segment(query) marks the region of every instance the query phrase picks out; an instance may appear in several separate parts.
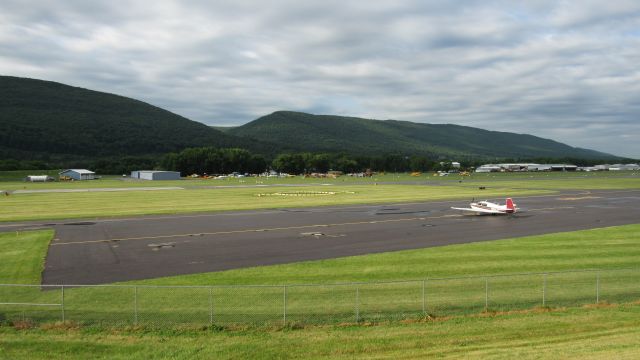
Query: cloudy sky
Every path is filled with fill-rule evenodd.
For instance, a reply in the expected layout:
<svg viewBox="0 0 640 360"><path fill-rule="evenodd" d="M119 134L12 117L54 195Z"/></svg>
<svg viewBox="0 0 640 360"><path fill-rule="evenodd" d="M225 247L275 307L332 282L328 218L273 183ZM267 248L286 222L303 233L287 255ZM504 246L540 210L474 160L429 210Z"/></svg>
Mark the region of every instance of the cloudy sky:
<svg viewBox="0 0 640 360"><path fill-rule="evenodd" d="M579 146L640 159L640 2L636 0L586 1L406 1L396 0L356 1L158 1L51 1L1 0L0 5L0 74L50 80L136 98L204 123L215 125L239 125L277 110L285 110L433 123L452 123L494 130L528 133Z"/></svg>

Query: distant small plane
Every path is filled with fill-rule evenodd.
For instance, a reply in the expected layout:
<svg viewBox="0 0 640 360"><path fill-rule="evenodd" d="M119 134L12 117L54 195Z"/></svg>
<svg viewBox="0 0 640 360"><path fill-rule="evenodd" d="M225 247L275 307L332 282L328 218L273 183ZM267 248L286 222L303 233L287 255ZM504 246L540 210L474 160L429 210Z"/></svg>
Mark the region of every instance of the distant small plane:
<svg viewBox="0 0 640 360"><path fill-rule="evenodd" d="M452 207L452 209L457 210L472 212L479 214L512 214L516 213L518 209L515 204L511 198L507 198L505 205L498 204L487 201L471 202L470 204L470 208L462 208Z"/></svg>

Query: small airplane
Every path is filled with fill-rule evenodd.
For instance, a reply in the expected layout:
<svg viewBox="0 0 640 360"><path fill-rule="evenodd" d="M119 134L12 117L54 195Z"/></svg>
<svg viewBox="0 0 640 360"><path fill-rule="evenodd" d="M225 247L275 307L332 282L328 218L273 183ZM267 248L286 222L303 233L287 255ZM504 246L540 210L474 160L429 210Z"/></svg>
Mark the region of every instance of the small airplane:
<svg viewBox="0 0 640 360"><path fill-rule="evenodd" d="M514 214L518 209L515 204L511 198L507 198L505 205L498 204L487 201L471 202L470 204L470 208L462 208L452 207L452 209L471 212L478 214Z"/></svg>

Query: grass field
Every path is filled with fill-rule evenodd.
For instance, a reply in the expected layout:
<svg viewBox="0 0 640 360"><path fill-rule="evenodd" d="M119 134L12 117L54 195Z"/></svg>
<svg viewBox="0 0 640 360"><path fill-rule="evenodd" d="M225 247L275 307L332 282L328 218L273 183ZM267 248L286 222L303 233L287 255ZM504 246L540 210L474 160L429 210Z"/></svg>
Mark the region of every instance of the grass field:
<svg viewBox="0 0 640 360"><path fill-rule="evenodd" d="M334 326L312 327L300 329L219 331L214 328L171 330L150 330L143 327L126 329L64 328L64 326L20 330L8 327L0 327L0 359L7 359L272 359L318 359L322 358L341 359L366 358L379 359L443 358L514 359L635 359L640 357L640 327L637 322L640 317L640 304L597 308L582 308L545 312L519 313L488 317L469 317L430 322L385 324L377 326Z"/></svg>
<svg viewBox="0 0 640 360"><path fill-rule="evenodd" d="M354 204L396 203L459 198L469 199L480 196L493 197L534 195L551 193L544 190L518 190L502 187L497 187L481 191L476 188L466 187L407 185L353 185L351 186L315 186L300 188L284 187L175 190L110 192L54 193L15 194L10 196L0 197L0 221L83 218L139 215L146 214L166 214L293 207L341 205ZM330 191L333 194L322 194Z"/></svg>
<svg viewBox="0 0 640 360"><path fill-rule="evenodd" d="M202 325L187 325L162 329L143 326L78 326L75 322L32 327L29 321L16 323L17 327L0 326L0 358L64 359L97 358L121 359L200 358L419 358L429 357L450 358L635 358L639 356L640 328L638 324L640 304L610 305L605 303L597 306L536 308L501 314L492 313L458 317L437 317L433 320L421 321L414 320L375 324L256 328L228 330ZM640 224L619 227L381 254L142 281L136 284L286 284L320 282L401 280L448 276L502 274L515 272L597 268L603 269L635 266L640 259ZM8 282L36 283L42 263L32 260L17 272L12 267L27 251L34 254L31 259L42 259L51 232L37 232L0 234L0 277ZM84 292L93 302L100 298L84 289L71 289L68 301Z"/></svg>
<svg viewBox="0 0 640 360"><path fill-rule="evenodd" d="M133 180L129 178L115 175L106 175L97 180L87 181L32 183L22 181L28 175L47 175L57 178L58 170L44 170L42 171L0 171L0 190L74 189L103 188L138 187L156 186L161 187L177 187L194 188L206 186L236 186L259 185L313 185L326 184L337 185L348 184L399 183L426 183L435 184L465 182L491 182L507 180L521 181L526 180L558 180L565 181L591 179L640 179L640 172L623 171L617 172L554 172L494 173L474 173L470 176L462 176L455 174L443 177L435 176L431 173L425 173L418 176L412 176L407 173L381 173L369 178L342 176L335 178L305 178L301 176L285 177L255 177L216 179L186 178L174 181L153 181Z"/></svg>
<svg viewBox="0 0 640 360"><path fill-rule="evenodd" d="M41 273L44 268L44 262L46 255L49 242L53 236L53 230L40 231L21 233L0 233L0 284L39 284L41 280Z"/></svg>
<svg viewBox="0 0 640 360"><path fill-rule="evenodd" d="M442 178L429 176L413 177L406 174L388 174L369 179L342 177L335 179L308 179L298 178L205 180L186 180L161 182L125 181L113 178L90 181L44 183L0 182L0 190L50 190L137 187L156 187L179 186L186 190L58 193L18 193L0 197L0 221L13 221L82 218L202 212L296 207L409 202L450 199L490 198L509 196L515 197L520 196L552 193L556 191L574 189L640 189L640 176L629 172L610 172L606 173L541 173L475 174L471 177L450 176ZM255 185L255 181L275 186L263 187L245 187ZM216 185L229 186L224 188L210 188Z"/></svg>

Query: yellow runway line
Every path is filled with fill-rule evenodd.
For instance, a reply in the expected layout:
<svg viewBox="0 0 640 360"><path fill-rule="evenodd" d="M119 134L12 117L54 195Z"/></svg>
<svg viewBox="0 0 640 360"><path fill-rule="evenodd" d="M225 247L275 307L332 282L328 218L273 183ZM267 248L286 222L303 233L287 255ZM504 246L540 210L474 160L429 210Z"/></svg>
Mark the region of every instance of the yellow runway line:
<svg viewBox="0 0 640 360"><path fill-rule="evenodd" d="M325 227L333 227L357 225L370 224L375 224L399 222L414 221L422 221L430 219L434 219L456 217L460 217L463 215L442 215L444 216L432 217L420 217L396 219L342 223L319 224L284 227L280 227L256 229L250 229L197 233L164 235L124 238L119 238L83 241L60 243L52 243L51 246L53 246L99 243L106 242L114 242L140 240L175 238L211 235L223 235L260 232L303 229Z"/></svg>

